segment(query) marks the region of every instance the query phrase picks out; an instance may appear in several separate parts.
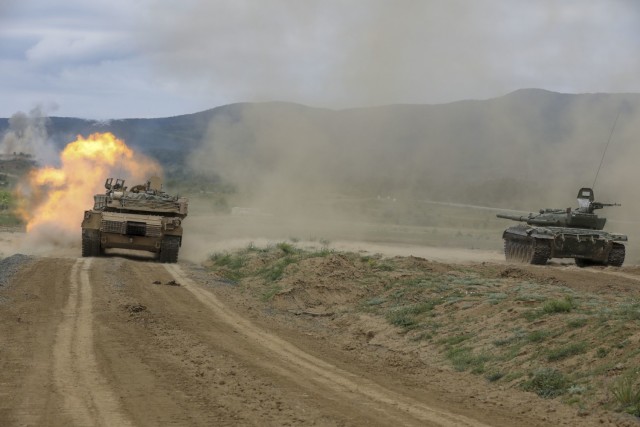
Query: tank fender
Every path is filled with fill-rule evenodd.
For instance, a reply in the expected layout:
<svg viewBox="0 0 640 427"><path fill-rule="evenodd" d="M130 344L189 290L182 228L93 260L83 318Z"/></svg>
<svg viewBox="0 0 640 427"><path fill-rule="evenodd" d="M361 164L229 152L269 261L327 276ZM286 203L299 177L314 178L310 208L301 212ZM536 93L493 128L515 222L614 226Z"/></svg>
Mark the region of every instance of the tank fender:
<svg viewBox="0 0 640 427"><path fill-rule="evenodd" d="M540 230L532 229L528 234L533 237L537 239L544 239L553 240L555 239L555 235L553 233L549 232L540 232Z"/></svg>
<svg viewBox="0 0 640 427"><path fill-rule="evenodd" d="M610 236L611 240L616 241L624 241L624 242L628 241L628 237L626 235L618 234L611 233Z"/></svg>
<svg viewBox="0 0 640 427"><path fill-rule="evenodd" d="M515 235L525 237L533 237L543 239L554 239L553 233L549 232L544 232L537 228L529 227L516 226L506 229L503 233L503 239L507 238L510 235Z"/></svg>

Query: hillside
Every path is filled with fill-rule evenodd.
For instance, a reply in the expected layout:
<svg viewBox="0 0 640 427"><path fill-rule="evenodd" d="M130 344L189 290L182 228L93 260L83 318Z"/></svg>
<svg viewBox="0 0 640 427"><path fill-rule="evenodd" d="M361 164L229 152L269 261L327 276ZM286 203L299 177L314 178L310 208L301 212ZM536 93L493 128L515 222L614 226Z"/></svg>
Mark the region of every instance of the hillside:
<svg viewBox="0 0 640 427"><path fill-rule="evenodd" d="M282 103L233 104L189 115L154 119L130 119L101 122L70 118L51 117L45 120L47 138L59 149L78 134L109 131L136 148L158 159L174 177L184 176L183 171L218 177L249 193L260 193L271 199L289 195L316 193L320 195L335 193L399 198L404 197L508 207L529 210L560 203L563 208L581 185L592 185L607 141L612 138L597 184L599 193L623 203L629 202L634 180L627 179L637 170L632 160L636 155L635 137L640 103L640 94L593 94L571 95L526 88L498 98L481 101L463 101L439 105L396 105L335 111ZM9 119L0 119L0 134L7 134ZM610 132L618 115L615 132Z"/></svg>

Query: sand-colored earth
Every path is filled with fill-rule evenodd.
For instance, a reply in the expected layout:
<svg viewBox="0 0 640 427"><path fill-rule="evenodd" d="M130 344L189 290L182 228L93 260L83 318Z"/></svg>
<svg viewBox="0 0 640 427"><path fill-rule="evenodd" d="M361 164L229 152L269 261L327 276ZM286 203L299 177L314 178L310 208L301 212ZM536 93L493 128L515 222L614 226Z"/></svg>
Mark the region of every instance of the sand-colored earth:
<svg viewBox="0 0 640 427"><path fill-rule="evenodd" d="M316 425L327 426L402 425L466 426L635 425L632 417L604 410L582 411L557 399L548 399L504 385L488 383L483 377L454 370L429 350L430 343L407 339L407 335L374 313L359 312L355 308L373 288L360 286L369 273L340 253L346 250L361 254L362 258L378 253L369 264L383 265L385 257L397 256L392 276L400 278L410 270L452 275L452 262L478 274L510 275L562 283L580 293L601 292L604 288L637 300L640 272L633 268L618 270L582 270L564 265L511 268L495 252L336 242L331 255L305 260L280 278L270 298L261 297L260 283L249 278L242 282L226 280L218 271L188 262L165 266L143 257L121 254L97 258L77 258L71 250L34 256L21 262L14 275L0 287L0 334L3 342L0 361L0 425L74 425ZM0 250L6 257L17 242L18 234L2 233ZM266 262L258 256L249 262Z"/></svg>

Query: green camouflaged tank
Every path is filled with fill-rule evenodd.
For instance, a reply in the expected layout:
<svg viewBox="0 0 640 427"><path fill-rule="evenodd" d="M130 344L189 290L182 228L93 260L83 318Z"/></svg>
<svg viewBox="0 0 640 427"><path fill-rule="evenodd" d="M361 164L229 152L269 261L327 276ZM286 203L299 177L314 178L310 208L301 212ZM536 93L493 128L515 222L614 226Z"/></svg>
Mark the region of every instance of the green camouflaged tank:
<svg viewBox="0 0 640 427"><path fill-rule="evenodd" d="M511 261L542 265L552 258L574 258L576 265L582 267L590 265L602 265L621 266L625 258L625 247L623 242L627 241L626 235L603 231L606 219L597 216L593 211L608 206L621 206L615 203L602 203L594 201L594 191L590 188L581 188L578 194L578 209L543 209L537 214L531 213L527 216L521 216L498 214L497 217L523 222L524 223L507 228L503 234L505 254L507 261Z"/></svg>

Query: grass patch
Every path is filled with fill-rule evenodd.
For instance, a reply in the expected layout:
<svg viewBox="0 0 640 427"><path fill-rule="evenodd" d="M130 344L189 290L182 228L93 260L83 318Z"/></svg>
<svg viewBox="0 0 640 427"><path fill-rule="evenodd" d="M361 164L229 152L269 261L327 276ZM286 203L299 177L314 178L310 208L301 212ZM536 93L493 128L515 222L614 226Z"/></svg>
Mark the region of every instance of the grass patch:
<svg viewBox="0 0 640 427"><path fill-rule="evenodd" d="M497 305L498 304L504 300L507 299L507 295L504 293L489 293L488 297L489 299L488 300L489 304L493 305Z"/></svg>
<svg viewBox="0 0 640 427"><path fill-rule="evenodd" d="M537 309L531 309L533 310L528 310L523 312L522 315L525 319L531 322L532 322L542 317L545 313L543 310Z"/></svg>
<svg viewBox="0 0 640 427"><path fill-rule="evenodd" d="M364 302L364 305L368 307L370 307L380 305L386 302L386 298L382 297L374 297Z"/></svg>
<svg viewBox="0 0 640 427"><path fill-rule="evenodd" d="M239 254L231 254L226 252L224 253L214 253L209 257L213 264L220 267L226 267L230 269L235 270L241 269L245 265L246 261L245 257Z"/></svg>
<svg viewBox="0 0 640 427"><path fill-rule="evenodd" d="M281 259L272 265L262 270L261 274L266 280L270 282L277 281L281 279L287 266L295 262L296 262L295 258L288 256Z"/></svg>
<svg viewBox="0 0 640 427"><path fill-rule="evenodd" d="M282 287L278 285L273 285L261 294L261 300L264 302L270 301L276 294L282 290Z"/></svg>
<svg viewBox="0 0 640 427"><path fill-rule="evenodd" d="M504 377L504 373L500 372L492 372L485 376L486 379L490 382L495 382L503 378Z"/></svg>
<svg viewBox="0 0 640 427"><path fill-rule="evenodd" d="M567 326L575 329L580 328L584 326L588 323L588 319L583 317L584 318L580 318L572 319L567 322Z"/></svg>
<svg viewBox="0 0 640 427"><path fill-rule="evenodd" d="M382 263L375 265L375 267L374 267L376 270L386 272L393 271L395 270L395 266L391 264L387 263Z"/></svg>
<svg viewBox="0 0 640 427"><path fill-rule="evenodd" d="M575 355L581 354L586 352L588 346L586 342L582 341L583 342L572 343L562 347L555 349L550 350L547 355L547 360L551 362L554 361L562 360Z"/></svg>
<svg viewBox="0 0 640 427"><path fill-rule="evenodd" d="M286 242L283 242L276 244L276 247L281 250L284 254L289 255L295 254L298 251L294 245Z"/></svg>
<svg viewBox="0 0 640 427"><path fill-rule="evenodd" d="M629 304L622 306L619 310L618 315L624 319L631 320L640 320L640 303L632 303L634 304Z"/></svg>
<svg viewBox="0 0 640 427"><path fill-rule="evenodd" d="M640 416L640 387L635 386L636 379L636 375L625 375L615 382L611 388L612 395L613 395L621 410L635 416Z"/></svg>
<svg viewBox="0 0 640 427"><path fill-rule="evenodd" d="M552 300L548 301L543 305L542 309L543 313L549 314L562 313L567 313L572 311L575 307L575 303L571 297L568 296L561 300Z"/></svg>
<svg viewBox="0 0 640 427"><path fill-rule="evenodd" d="M0 225L5 226L19 226L23 224L22 220L14 215L10 213L6 213L0 212Z"/></svg>
<svg viewBox="0 0 640 427"><path fill-rule="evenodd" d="M534 392L540 396L546 398L552 398L564 394L567 388L568 382L563 373L557 370L550 368L541 368L530 374L530 379L521 384L524 390Z"/></svg>
<svg viewBox="0 0 640 427"><path fill-rule="evenodd" d="M492 342L493 345L497 347L503 347L511 344L518 341L521 338L513 334L513 336L509 336L511 337L497 339Z"/></svg>
<svg viewBox="0 0 640 427"><path fill-rule="evenodd" d="M241 254L232 254L224 252L226 253L217 253L211 254L209 258L218 274L226 279L236 282L240 280L244 276L241 270L245 266L247 261L246 257Z"/></svg>
<svg viewBox="0 0 640 427"><path fill-rule="evenodd" d="M472 334L466 334L462 335L458 335L443 339L438 342L439 344L443 344L449 346L454 346L472 338Z"/></svg>
<svg viewBox="0 0 640 427"><path fill-rule="evenodd" d="M526 335L526 340L529 342L534 343L538 343L544 341L549 334L549 332L540 330L535 330L537 331L532 331Z"/></svg>
<svg viewBox="0 0 640 427"><path fill-rule="evenodd" d="M311 258L326 257L335 253L334 250L329 249L325 247L310 253L306 257Z"/></svg>
<svg viewBox="0 0 640 427"><path fill-rule="evenodd" d="M387 321L394 325L402 328L406 330L414 328L418 326L420 316L431 311L436 305L432 302L428 301L417 304L393 309L387 313L386 317Z"/></svg>
<svg viewBox="0 0 640 427"><path fill-rule="evenodd" d="M486 355L476 355L471 347L456 347L448 350L446 354L447 360L448 358L457 371L464 371L469 369L476 374L484 373L485 369L484 365L490 358Z"/></svg>

